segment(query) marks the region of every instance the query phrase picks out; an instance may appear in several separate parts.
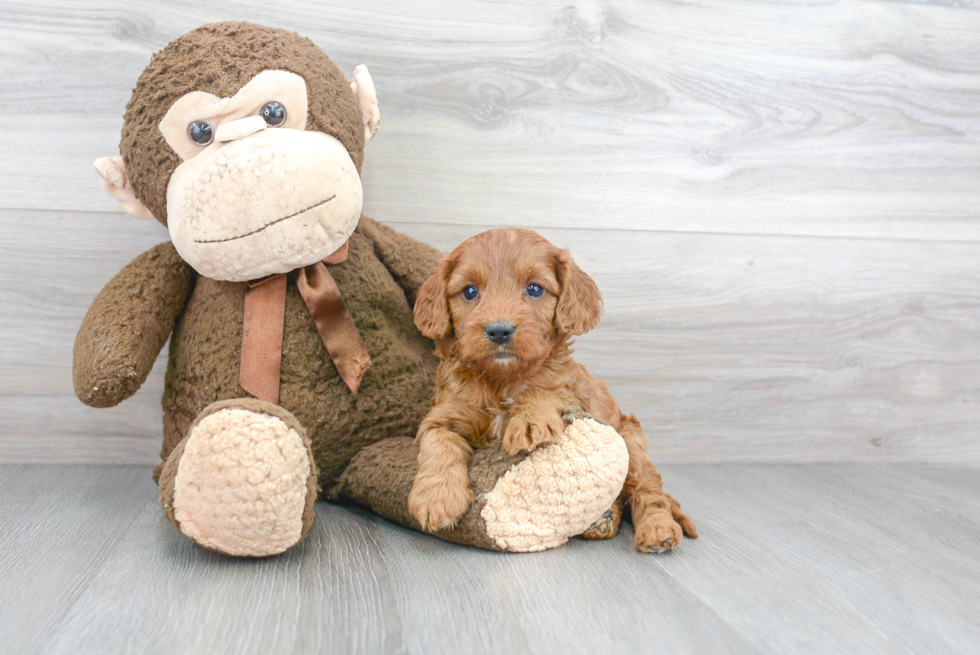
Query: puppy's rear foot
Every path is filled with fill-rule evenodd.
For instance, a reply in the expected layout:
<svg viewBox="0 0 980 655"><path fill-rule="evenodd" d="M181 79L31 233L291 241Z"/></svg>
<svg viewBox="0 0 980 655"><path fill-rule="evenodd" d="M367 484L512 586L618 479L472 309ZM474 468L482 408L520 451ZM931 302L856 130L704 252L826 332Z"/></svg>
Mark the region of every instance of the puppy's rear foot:
<svg viewBox="0 0 980 655"><path fill-rule="evenodd" d="M622 518L622 503L618 499L612 506L581 535L583 538L593 540L603 540L612 538L618 534Z"/></svg>

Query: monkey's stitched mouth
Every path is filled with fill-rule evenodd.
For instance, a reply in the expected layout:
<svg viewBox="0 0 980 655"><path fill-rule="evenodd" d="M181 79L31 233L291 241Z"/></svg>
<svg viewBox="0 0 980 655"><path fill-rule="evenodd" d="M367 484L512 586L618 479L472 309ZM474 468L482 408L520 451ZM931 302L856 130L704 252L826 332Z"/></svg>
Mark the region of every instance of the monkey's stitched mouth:
<svg viewBox="0 0 980 655"><path fill-rule="evenodd" d="M328 198L318 203L289 215L277 219L268 223L261 227L247 233L223 239L203 240L195 240L195 243L217 243L226 242L250 236L258 233L274 225L317 208L334 199L337 195L333 195Z"/></svg>

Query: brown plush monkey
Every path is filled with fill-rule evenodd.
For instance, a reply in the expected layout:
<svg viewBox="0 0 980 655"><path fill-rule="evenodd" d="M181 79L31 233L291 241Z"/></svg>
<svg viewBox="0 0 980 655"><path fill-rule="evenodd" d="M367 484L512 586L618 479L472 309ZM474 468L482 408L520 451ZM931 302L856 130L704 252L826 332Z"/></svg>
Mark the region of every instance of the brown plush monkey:
<svg viewBox="0 0 980 655"><path fill-rule="evenodd" d="M203 26L173 41L155 55L139 79L127 108L118 157L95 162L104 186L131 216L156 217L168 227L172 240L141 254L104 287L86 314L75 343L74 380L77 396L88 405L107 408L137 391L167 339L171 338L165 391L162 463L154 470L165 515L180 531L205 548L242 557L281 553L301 540L311 528L317 496L357 501L398 522L418 528L406 508L418 451L412 439L432 397L433 346L413 325L412 307L419 288L437 267L439 252L361 215L362 193L359 175L365 141L374 135L380 121L374 86L366 68L358 66L350 83L315 44L293 33L245 23L228 22ZM484 449L472 459L470 475L477 500L454 528L437 533L441 538L496 550L536 550L557 545L588 527L616 498L625 474L625 447L616 433L589 420L573 422L561 443L515 458L497 448ZM575 478L557 493L555 470Z"/></svg>

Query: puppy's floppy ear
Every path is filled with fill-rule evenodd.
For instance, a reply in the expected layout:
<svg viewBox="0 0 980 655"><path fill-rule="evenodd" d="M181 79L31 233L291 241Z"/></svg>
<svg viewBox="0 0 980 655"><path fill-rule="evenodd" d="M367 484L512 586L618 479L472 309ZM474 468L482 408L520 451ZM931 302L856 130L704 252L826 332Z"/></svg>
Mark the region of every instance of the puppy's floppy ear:
<svg viewBox="0 0 980 655"><path fill-rule="evenodd" d="M454 263L451 259L451 255L446 255L441 261L437 270L423 285L418 293L414 308L414 322L424 336L431 339L441 339L448 338L452 333L451 317L448 300L446 295L448 279L454 267Z"/></svg>
<svg viewBox="0 0 980 655"><path fill-rule="evenodd" d="M572 259L568 250L561 250L556 257L556 267L560 291L555 316L555 326L560 332L573 335L581 335L591 330L598 323L602 310L603 303L601 295L596 284Z"/></svg>

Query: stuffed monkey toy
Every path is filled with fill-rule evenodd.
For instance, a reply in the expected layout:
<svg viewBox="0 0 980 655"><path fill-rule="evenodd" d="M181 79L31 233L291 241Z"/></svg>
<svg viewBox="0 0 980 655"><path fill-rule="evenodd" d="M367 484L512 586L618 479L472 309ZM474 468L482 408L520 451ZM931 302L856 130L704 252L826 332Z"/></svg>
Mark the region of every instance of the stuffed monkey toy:
<svg viewBox="0 0 980 655"><path fill-rule="evenodd" d="M138 80L125 112L119 156L99 159L95 165L104 186L129 215L160 220L172 238L137 257L102 288L85 316L75 342L73 370L75 392L86 405L112 407L137 392L169 337L170 343L164 395L162 462L154 470L164 514L179 531L204 548L235 556L268 556L290 549L311 530L317 498L357 502L396 522L419 529L406 507L419 453L412 437L431 403L436 364L433 344L414 327L412 310L418 290L437 268L439 252L362 215L361 169L364 146L378 128L379 113L374 84L366 68L358 65L350 82L314 43L291 32L240 22L208 24L179 37L154 56ZM612 430L587 419L571 421L559 443L522 456L510 456L498 446L480 450L471 461L469 474L476 500L455 526L436 532L438 537L487 549L525 552L557 546L589 527L616 499L624 480L628 457L622 439Z"/></svg>

